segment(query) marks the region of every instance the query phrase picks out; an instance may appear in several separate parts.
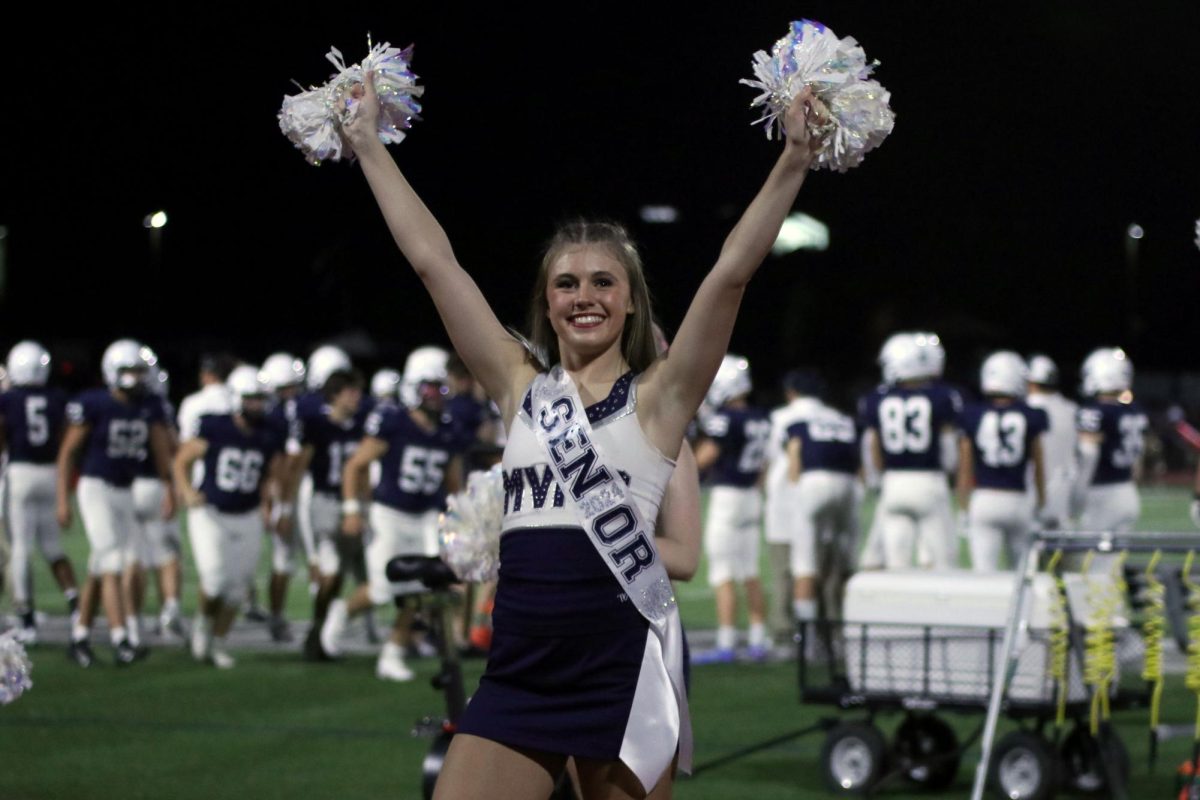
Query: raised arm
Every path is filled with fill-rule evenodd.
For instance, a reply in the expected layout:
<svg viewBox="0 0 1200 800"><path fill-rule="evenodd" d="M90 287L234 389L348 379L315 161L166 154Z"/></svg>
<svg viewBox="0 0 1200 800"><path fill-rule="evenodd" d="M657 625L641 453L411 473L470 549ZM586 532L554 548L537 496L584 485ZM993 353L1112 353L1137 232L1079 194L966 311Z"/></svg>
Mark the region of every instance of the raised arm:
<svg viewBox="0 0 1200 800"><path fill-rule="evenodd" d="M701 284L672 343L668 357L657 363L642 384L651 389L649 431L658 444L678 426L679 436L705 395L726 351L745 288L775 242L820 145L809 138L806 117L820 118L827 113L807 88L796 97L786 116L787 137L784 149L766 181L727 238L716 262ZM658 420L669 421L660 433Z"/></svg>
<svg viewBox="0 0 1200 800"><path fill-rule="evenodd" d="M435 304L455 349L484 389L508 412L512 395L518 394L535 374L534 368L527 364L524 347L503 328L475 283L457 261L445 231L409 184L377 135L379 107L373 84L373 73L369 72L354 119L342 127L345 137L355 153L396 244L424 284Z"/></svg>

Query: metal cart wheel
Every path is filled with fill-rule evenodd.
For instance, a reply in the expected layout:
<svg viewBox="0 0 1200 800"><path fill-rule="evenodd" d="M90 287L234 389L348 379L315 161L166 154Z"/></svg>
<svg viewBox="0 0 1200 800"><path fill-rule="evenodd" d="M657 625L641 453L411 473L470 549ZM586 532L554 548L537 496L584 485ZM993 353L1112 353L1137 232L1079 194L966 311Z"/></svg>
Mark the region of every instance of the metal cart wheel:
<svg viewBox="0 0 1200 800"><path fill-rule="evenodd" d="M830 731L822 749L821 758L826 784L832 791L842 794L861 794L870 789L883 774L886 755L886 743L883 735L875 725L869 722L840 723Z"/></svg>
<svg viewBox="0 0 1200 800"><path fill-rule="evenodd" d="M1130 770L1130 760L1128 752L1119 736L1111 730L1102 730L1099 739L1092 736L1086 724L1077 723L1071 732L1061 743L1060 752L1064 783L1072 789L1085 794L1109 794L1109 776L1114 775L1122 784L1126 783Z"/></svg>
<svg viewBox="0 0 1200 800"><path fill-rule="evenodd" d="M998 791L998 796L1010 800L1047 800L1053 796L1056 790L1056 770L1057 756L1049 742L1039 735L1024 731L1013 731L1002 738L992 751L988 782Z"/></svg>
<svg viewBox="0 0 1200 800"><path fill-rule="evenodd" d="M942 719L936 716L909 714L895 731L892 751L910 781L930 791L937 791L950 787L957 775L960 763L959 742L954 730Z"/></svg>

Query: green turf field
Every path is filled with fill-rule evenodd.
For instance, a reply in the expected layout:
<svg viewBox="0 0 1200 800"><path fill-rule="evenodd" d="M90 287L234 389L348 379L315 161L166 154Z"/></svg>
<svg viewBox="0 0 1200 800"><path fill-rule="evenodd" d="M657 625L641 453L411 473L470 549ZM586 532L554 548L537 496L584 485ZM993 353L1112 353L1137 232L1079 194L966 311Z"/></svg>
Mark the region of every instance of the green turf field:
<svg viewBox="0 0 1200 800"><path fill-rule="evenodd" d="M436 667L431 661L416 662L421 679L406 685L385 684L373 678L373 659L362 655L334 665L310 665L291 655L244 653L233 671L221 672L194 664L182 651L156 650L149 661L124 671L102 664L83 672L66 661L58 645L33 648L35 688L13 705L0 708L0 800L59 798L326 798L419 798L419 768L428 741L410 737L411 724L421 715L441 712L441 698L426 683ZM733 664L694 669L692 703L698 764L837 714L832 708L799 704L793 664ZM681 798L801 798L829 796L822 787L818 763L822 737L813 734L680 782L675 795ZM1146 769L1146 712L1118 713L1117 726L1133 757L1132 798L1169 797L1174 767L1189 756L1190 742L1180 738L1163 743L1154 775ZM1185 490L1145 490L1143 528L1188 530ZM701 574L680 592L684 620L693 630L712 625L711 595ZM1163 722L1192 723L1196 704L1178 675L1169 682ZM39 566L37 599L40 609L55 614L62 605L43 566ZM67 536L68 547L80 568L85 542L78 528ZM969 791L972 764L967 763L949 796L965 797ZM306 615L307 593L297 585L289 601L296 618ZM962 735L982 720L981 714L953 718ZM899 783L881 795L892 798L918 797ZM482 664L469 662L468 684L476 679ZM194 574L188 562L187 585L194 592ZM899 717L880 719L889 732Z"/></svg>

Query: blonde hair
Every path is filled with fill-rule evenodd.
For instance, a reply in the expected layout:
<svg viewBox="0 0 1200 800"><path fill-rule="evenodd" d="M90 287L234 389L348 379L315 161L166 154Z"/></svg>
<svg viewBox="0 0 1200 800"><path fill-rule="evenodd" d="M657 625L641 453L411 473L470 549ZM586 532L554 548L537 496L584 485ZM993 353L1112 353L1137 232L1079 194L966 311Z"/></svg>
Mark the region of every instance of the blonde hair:
<svg viewBox="0 0 1200 800"><path fill-rule="evenodd" d="M528 323L529 336L533 349L545 362L543 366L552 366L560 361L557 336L547 316L548 307L546 295L551 265L569 248L582 245L602 246L625 267L629 282L633 311L626 318L621 339L621 353L633 370L640 373L649 367L656 357L655 339L652 328L652 303L641 260L636 248L624 227L615 223L578 220L561 226L546 244L530 303Z"/></svg>

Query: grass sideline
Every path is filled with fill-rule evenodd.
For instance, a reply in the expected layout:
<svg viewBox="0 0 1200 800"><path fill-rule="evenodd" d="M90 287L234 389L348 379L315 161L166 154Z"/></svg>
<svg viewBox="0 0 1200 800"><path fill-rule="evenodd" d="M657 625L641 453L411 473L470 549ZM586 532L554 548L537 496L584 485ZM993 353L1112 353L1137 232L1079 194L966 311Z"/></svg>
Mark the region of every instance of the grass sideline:
<svg viewBox="0 0 1200 800"><path fill-rule="evenodd" d="M196 665L180 650L157 650L146 663L125 671L104 665L85 672L69 665L57 645L33 649L35 689L0 712L0 792L2 800L44 800L48 798L205 798L243 796L259 799L307 797L420 798L420 764L429 740L411 738L410 730L417 717L442 712L442 699L427 684L436 667L431 661L415 662L420 679L407 685L385 684L374 679L372 658L360 656L335 665L308 665L292 655L245 653L234 671L222 672ZM795 666L732 664L694 669L692 702L697 764L838 714L834 708L798 704ZM765 800L826 797L819 770L820 734L792 741L678 784L675 796L688 800L752 797ZM1162 743L1156 773L1146 770L1146 712L1118 713L1118 729L1133 758L1132 797L1168 797L1175 766L1189 758L1191 741L1179 739ZM1187 530L1187 490L1150 489L1143 492L1143 529ZM712 626L712 600L702 573L679 594L686 623L694 629ZM1191 724L1196 705L1179 675L1168 681L1163 722ZM43 564L37 565L38 607L53 613L63 605ZM288 606L296 619L307 615L307 592L298 583L291 592ZM963 797L969 790L973 765L968 757L949 796ZM65 540L78 568L86 544L78 527ZM983 718L979 714L948 718L963 735ZM898 800L918 797L899 784L880 795ZM194 606L194 570L186 563L187 608ZM468 686L476 680L483 664L468 662ZM889 733L900 717L883 717L881 726Z"/></svg>

